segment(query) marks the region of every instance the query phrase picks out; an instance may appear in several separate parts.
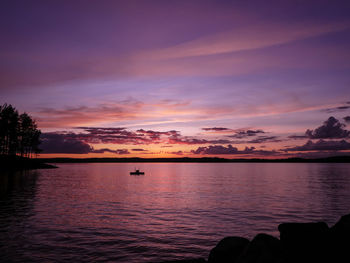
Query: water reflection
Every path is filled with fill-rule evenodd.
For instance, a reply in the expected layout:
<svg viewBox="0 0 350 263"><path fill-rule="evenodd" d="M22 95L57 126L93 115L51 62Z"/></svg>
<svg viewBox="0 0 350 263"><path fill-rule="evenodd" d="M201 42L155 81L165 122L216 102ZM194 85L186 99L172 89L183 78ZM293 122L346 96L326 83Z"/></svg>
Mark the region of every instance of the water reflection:
<svg viewBox="0 0 350 263"><path fill-rule="evenodd" d="M321 220L332 223L341 215L350 212L350 189L349 164L237 164L195 164L191 163L155 164L138 164L138 168L145 172L145 176L130 176L129 172L134 170L135 164L62 164L59 169L42 170L39 175L35 172L19 175L6 175L1 178L1 216L0 223L1 239L7 241L1 253L12 256L19 261L84 261L151 262L165 260L174 260L189 257L207 257L210 249L224 236L235 235L251 238L261 231L278 236L277 225L282 222L289 221L299 222Z"/></svg>
<svg viewBox="0 0 350 263"><path fill-rule="evenodd" d="M29 244L31 244L31 236L27 234L28 221L33 214L34 203L37 189L36 188L38 173L37 171L3 171L0 175L0 253L0 257L3 262L22 261L31 261L31 259L26 258L24 251L26 251L25 247Z"/></svg>
<svg viewBox="0 0 350 263"><path fill-rule="evenodd" d="M316 168L314 173L318 178L319 184L321 189L322 194L320 202L323 206L324 210L322 214L324 220L328 221L333 225L337 220L334 215L336 214L339 215L339 211L343 211L345 207L344 206L344 200L350 200L350 184L348 166L344 165L330 164L320 164L315 167ZM310 185L313 183L311 181ZM348 209L348 214L350 211Z"/></svg>
<svg viewBox="0 0 350 263"><path fill-rule="evenodd" d="M6 195L11 195L11 193L21 191L31 191L35 190L35 186L38 175L38 172L34 170L30 170L32 171L2 171L0 174L0 197L2 198Z"/></svg>

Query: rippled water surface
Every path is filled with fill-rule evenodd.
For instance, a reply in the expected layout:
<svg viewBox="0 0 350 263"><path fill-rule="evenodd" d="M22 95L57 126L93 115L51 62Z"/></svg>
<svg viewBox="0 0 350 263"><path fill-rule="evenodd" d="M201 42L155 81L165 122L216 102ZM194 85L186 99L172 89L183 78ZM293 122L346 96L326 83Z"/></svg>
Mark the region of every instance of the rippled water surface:
<svg viewBox="0 0 350 263"><path fill-rule="evenodd" d="M277 225L282 222L326 221L330 225L334 224L342 214L350 213L350 164L226 163L171 163L121 164L59 164L59 169L40 170L12 173L0 172L0 259L5 262L57 262L61 261L80 262L110 261L115 262L159 262L167 260L202 257L207 257L211 248L224 236L235 235L251 238L256 234L262 232L278 236ZM130 176L129 172L133 170L135 166L146 172L146 176Z"/></svg>

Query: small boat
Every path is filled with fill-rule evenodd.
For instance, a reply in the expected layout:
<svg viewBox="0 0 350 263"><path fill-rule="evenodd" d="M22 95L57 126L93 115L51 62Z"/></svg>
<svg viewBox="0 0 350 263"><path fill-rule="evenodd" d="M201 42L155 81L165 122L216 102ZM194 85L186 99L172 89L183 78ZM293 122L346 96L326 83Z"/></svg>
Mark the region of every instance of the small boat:
<svg viewBox="0 0 350 263"><path fill-rule="evenodd" d="M130 175L144 175L144 172L139 171L141 170L135 169L135 171L134 172L130 172Z"/></svg>

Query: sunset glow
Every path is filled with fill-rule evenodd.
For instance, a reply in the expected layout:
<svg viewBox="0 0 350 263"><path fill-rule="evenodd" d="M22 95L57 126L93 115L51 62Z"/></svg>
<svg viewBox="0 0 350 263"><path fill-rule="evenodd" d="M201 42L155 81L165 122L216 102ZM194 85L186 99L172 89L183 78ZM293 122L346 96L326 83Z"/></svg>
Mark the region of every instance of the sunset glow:
<svg viewBox="0 0 350 263"><path fill-rule="evenodd" d="M274 1L267 7L263 1L151 1L5 1L0 10L1 29L0 54L0 104L9 103L33 116L42 132L41 157L140 157L144 158L163 157L281 158L298 157L321 157L350 154L350 5L348 1Z"/></svg>

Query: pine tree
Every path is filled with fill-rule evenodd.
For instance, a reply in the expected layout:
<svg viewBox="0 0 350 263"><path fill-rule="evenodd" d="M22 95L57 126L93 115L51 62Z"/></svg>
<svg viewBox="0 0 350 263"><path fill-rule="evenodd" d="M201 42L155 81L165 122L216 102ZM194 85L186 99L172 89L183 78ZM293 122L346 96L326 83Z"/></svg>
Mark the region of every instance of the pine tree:
<svg viewBox="0 0 350 263"><path fill-rule="evenodd" d="M41 131L37 129L37 126L34 120L26 113L19 115L17 110L11 105L3 104L5 105L0 106L0 154L9 155L17 155L30 157L34 154L36 154L40 152L39 146L40 142L40 137Z"/></svg>

